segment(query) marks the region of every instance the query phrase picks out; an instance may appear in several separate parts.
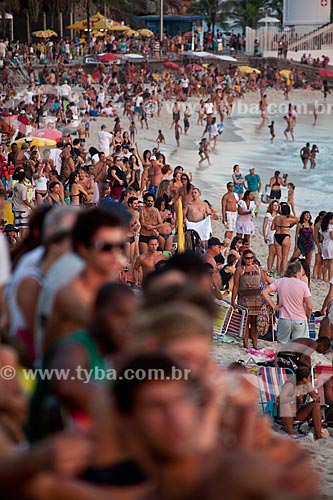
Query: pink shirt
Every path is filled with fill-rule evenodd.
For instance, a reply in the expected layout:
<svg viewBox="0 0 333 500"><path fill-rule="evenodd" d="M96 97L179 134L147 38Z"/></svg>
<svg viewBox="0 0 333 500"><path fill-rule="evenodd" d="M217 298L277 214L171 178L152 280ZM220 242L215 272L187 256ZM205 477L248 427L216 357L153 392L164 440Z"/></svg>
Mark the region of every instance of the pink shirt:
<svg viewBox="0 0 333 500"><path fill-rule="evenodd" d="M270 286L273 291L278 293L279 299L279 304L281 308L279 312L279 316L281 319L296 320L302 320L307 319L304 307L304 299L312 296L307 285L302 281L295 277L289 278L285 277L274 281Z"/></svg>

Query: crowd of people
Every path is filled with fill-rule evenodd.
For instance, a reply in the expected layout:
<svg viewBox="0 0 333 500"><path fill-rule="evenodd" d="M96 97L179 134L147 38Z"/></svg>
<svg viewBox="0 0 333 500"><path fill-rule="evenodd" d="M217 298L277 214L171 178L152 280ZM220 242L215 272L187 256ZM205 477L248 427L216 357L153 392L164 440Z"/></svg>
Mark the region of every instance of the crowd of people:
<svg viewBox="0 0 333 500"><path fill-rule="evenodd" d="M234 99L269 84L285 86L275 68L264 68L260 75L242 75L235 67L222 72L211 66L207 72L185 71L179 80L170 76L161 83L145 80L149 74L128 63L122 71L115 67L101 74L97 85L88 82L85 91L75 88L83 71L60 66L42 71L47 84L38 85L33 66L28 93L5 108L10 96L4 97L0 106L17 117L15 136L2 121L3 143L0 150L2 219L8 202L12 204L14 223L4 221L0 241L0 318L1 324L0 369L0 491L2 497L35 500L82 499L184 500L228 498L235 500L282 498L304 499L316 496L320 483L301 446L272 431L271 421L258 410L256 382L239 361L223 368L212 358L213 323L217 315L217 304L226 303L234 310L247 310L243 348L260 349L259 340L270 333L273 318L278 312L276 364L291 367L296 375L283 386L278 404L286 433L294 437L294 421L312 421L316 441L325 436L320 411L320 397L311 384L311 352L328 352L332 339L333 213L321 212L313 224L309 210L296 217L293 184L277 170L269 182L269 204L262 228L268 256L267 268L253 252L254 223L261 205L262 178L252 165L245 176L236 163L221 199L221 210L211 205L196 184L196 174L177 162L177 156L164 154L165 134L159 128L156 142L146 149L140 148L141 130L161 114L165 101L177 98L171 113L176 145L180 146L181 129L191 130L191 113L185 103L190 96L200 99L197 124L203 128L198 154L198 168L210 162L209 151L216 148L217 124L230 114ZM313 277L332 281L321 312L324 317L317 341L309 338L309 320L312 312L310 270L314 249L316 253ZM61 134L54 147L34 147L34 131L43 128ZM324 397L327 404L326 424L332 422L333 388L332 377L324 383ZM296 226L294 251L290 261L291 227ZM281 202L281 188L289 187L288 203ZM215 224L225 227L224 241L215 233ZM92 143L92 129L98 127L96 141ZM95 122L96 115L103 115L103 121Z"/></svg>

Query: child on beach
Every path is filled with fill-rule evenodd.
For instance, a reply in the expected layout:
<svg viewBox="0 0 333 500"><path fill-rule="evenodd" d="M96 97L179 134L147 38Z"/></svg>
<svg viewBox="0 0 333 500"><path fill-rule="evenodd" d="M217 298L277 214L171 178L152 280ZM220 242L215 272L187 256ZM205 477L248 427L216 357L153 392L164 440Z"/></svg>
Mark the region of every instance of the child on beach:
<svg viewBox="0 0 333 500"><path fill-rule="evenodd" d="M89 138L90 136L90 134L91 122L89 118L89 114L87 112L85 115L85 138Z"/></svg>
<svg viewBox="0 0 333 500"><path fill-rule="evenodd" d="M162 130L158 130L158 135L156 141L158 143L164 143L165 145L165 138L163 132L162 134Z"/></svg>
<svg viewBox="0 0 333 500"><path fill-rule="evenodd" d="M270 125L268 127L270 131L271 138L270 140L272 144L276 136L275 134L274 121L272 121Z"/></svg>
<svg viewBox="0 0 333 500"><path fill-rule="evenodd" d="M199 160L199 164L200 166L203 161L207 160L209 165L211 165L210 159L208 153L208 142L206 138L204 138L200 141L199 145L199 149L198 153L201 159Z"/></svg>
<svg viewBox="0 0 333 500"><path fill-rule="evenodd" d="M135 136L137 132L137 129L134 121L132 119L130 126L129 125L130 140L133 142L131 143L135 143Z"/></svg>
<svg viewBox="0 0 333 500"><path fill-rule="evenodd" d="M296 216L295 210L294 199L294 195L295 185L292 183L288 183L287 188L288 186L288 197L287 202L291 209L291 212L293 216Z"/></svg>

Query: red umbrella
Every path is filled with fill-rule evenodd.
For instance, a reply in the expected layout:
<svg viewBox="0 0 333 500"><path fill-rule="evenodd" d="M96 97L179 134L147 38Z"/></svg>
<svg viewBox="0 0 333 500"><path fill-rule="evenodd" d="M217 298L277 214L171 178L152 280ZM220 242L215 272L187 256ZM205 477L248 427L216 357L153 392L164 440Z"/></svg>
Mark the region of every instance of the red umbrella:
<svg viewBox="0 0 333 500"><path fill-rule="evenodd" d="M170 62L166 62L162 65L166 68L174 71L179 71L180 69L180 68L176 63Z"/></svg>
<svg viewBox="0 0 333 500"><path fill-rule="evenodd" d="M115 60L119 57L118 56L117 54L109 53L104 53L106 54L102 54L98 55L99 60L102 62L107 62Z"/></svg>
<svg viewBox="0 0 333 500"><path fill-rule="evenodd" d="M333 77L333 72L329 70L325 69L319 71L319 75L323 77Z"/></svg>
<svg viewBox="0 0 333 500"><path fill-rule="evenodd" d="M187 67L187 69L191 70L192 69L194 71L205 71L205 69L201 66L197 64L189 64Z"/></svg>
<svg viewBox="0 0 333 500"><path fill-rule="evenodd" d="M33 137L37 137L51 140L58 141L62 138L62 133L55 129L51 129L46 128L42 129L38 129L34 131L31 135Z"/></svg>

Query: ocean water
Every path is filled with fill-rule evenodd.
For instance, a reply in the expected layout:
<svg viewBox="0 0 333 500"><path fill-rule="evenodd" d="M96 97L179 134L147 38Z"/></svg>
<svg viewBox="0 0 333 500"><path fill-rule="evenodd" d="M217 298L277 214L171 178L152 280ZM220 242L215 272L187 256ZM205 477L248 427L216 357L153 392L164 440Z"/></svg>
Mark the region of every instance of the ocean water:
<svg viewBox="0 0 333 500"><path fill-rule="evenodd" d="M196 170L195 175L199 186L219 208L221 196L225 191L225 184L229 181L232 174L232 166L239 162L243 175L247 174L250 166L254 166L262 179L263 186L267 183L276 170L289 174L289 182L295 183L295 203L297 215L304 210L309 210L314 218L320 210L333 211L333 143L332 136L333 114L320 115L316 126L313 126L313 115L299 115L295 129L295 141L286 141L283 134L285 127L283 115L275 113L268 116L267 123L262 127L260 115L235 115L225 122L226 128L232 127L234 132L238 137L238 142L225 140L227 135L220 137L216 153L211 153L211 159L213 166L203 170ZM304 170L299 153L307 141L312 145L316 144L320 151L317 155L317 165L315 169ZM275 120L276 140L271 145L268 127L270 120ZM287 188L282 188L282 201L287 201ZM266 210L262 207L261 212Z"/></svg>

